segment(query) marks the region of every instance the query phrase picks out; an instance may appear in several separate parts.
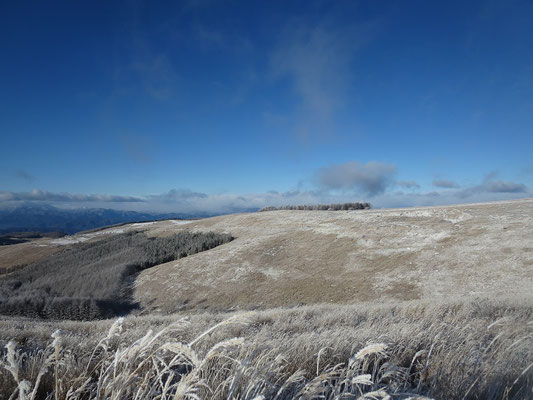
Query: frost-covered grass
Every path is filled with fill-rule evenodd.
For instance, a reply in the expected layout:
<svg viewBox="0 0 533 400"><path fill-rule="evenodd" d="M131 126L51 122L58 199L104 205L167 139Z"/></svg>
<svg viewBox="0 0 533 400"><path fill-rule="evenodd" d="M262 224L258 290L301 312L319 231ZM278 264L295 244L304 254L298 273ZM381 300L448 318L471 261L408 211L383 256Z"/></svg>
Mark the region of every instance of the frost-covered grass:
<svg viewBox="0 0 533 400"><path fill-rule="evenodd" d="M0 372L0 390L4 398L111 399L180 398L249 399L346 399L355 398L378 399L386 398L399 399L422 396L438 399L530 399L533 393L533 307L531 299L522 301L485 300L443 304L415 303L392 307L370 305L301 307L228 315L206 313L188 316L140 317L94 322L42 322L11 318L0 322L1 340L15 338L24 343L7 342Z"/></svg>

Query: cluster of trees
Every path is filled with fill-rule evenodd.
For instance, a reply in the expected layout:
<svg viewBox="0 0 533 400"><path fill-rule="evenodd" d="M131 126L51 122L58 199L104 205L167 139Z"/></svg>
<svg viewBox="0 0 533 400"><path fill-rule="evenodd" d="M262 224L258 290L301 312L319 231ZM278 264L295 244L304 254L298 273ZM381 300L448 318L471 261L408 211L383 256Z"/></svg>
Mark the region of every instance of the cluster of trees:
<svg viewBox="0 0 533 400"><path fill-rule="evenodd" d="M355 210L370 209L372 204L365 202L356 202L354 203L324 204L314 205L289 205L277 207L271 206L263 208L258 211L262 212L264 211L285 210L320 210L327 211L350 210Z"/></svg>
<svg viewBox="0 0 533 400"><path fill-rule="evenodd" d="M232 236L227 234L182 232L169 237L148 238L144 233L131 232L112 236L95 242L77 244L72 248L21 268L7 275L0 276L0 314L9 315L20 315L44 318L84 320L110 317L128 312L135 307L131 294L131 284L136 274L144 269L206 250L233 240Z"/></svg>

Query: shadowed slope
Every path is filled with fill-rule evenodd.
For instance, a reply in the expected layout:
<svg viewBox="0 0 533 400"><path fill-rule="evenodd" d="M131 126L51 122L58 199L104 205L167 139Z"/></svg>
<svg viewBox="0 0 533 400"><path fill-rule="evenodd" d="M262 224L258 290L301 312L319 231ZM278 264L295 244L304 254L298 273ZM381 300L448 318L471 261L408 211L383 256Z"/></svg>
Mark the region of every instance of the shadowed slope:
<svg viewBox="0 0 533 400"><path fill-rule="evenodd" d="M0 276L0 314L62 319L90 319L108 317L127 312L137 306L131 300L131 283L137 273L142 270L158 264L174 260L209 249L232 240L231 236L212 233L198 233L182 232L166 237L149 238L145 234L134 231L112 235L87 243L79 243L62 252L9 273Z"/></svg>

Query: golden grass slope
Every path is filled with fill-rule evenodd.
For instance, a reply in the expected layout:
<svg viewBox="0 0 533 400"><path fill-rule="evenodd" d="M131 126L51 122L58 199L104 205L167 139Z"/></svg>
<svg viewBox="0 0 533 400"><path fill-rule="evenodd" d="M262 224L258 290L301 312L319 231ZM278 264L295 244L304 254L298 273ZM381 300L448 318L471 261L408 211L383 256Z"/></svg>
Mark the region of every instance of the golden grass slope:
<svg viewBox="0 0 533 400"><path fill-rule="evenodd" d="M168 312L203 309L216 310L249 309L322 303L395 302L407 300L489 296L494 298L511 293L515 296L531 296L533 288L533 199L507 202L420 208L357 211L277 211L223 216L181 224L165 221L145 226L150 235L164 235L180 230L229 232L236 237L234 241L214 249L143 271L135 282L135 297L146 310Z"/></svg>
<svg viewBox="0 0 533 400"><path fill-rule="evenodd" d="M0 274L5 273L14 267L31 263L47 257L62 249L59 247L49 245L51 239L44 238L39 239L23 243L12 245L8 245L0 246Z"/></svg>

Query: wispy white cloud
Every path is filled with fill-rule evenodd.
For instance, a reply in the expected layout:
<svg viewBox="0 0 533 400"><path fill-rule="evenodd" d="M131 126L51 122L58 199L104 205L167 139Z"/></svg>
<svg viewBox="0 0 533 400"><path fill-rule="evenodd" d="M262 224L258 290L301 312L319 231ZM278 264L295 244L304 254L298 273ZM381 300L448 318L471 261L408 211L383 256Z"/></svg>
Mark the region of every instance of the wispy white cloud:
<svg viewBox="0 0 533 400"><path fill-rule="evenodd" d="M298 104L293 115L297 135L303 143L315 140L324 135L331 135L334 131L334 113L343 106L346 88L351 87L354 82L352 63L361 47L369 41L375 29L374 23L345 26L340 26L324 16L318 23L309 18L292 19L282 28L270 58L270 72L275 80L287 82L292 89Z"/></svg>
<svg viewBox="0 0 533 400"><path fill-rule="evenodd" d="M154 159L155 146L154 137L149 135L129 134L120 134L118 137L119 142L123 149L130 159L136 163L151 163Z"/></svg>
<svg viewBox="0 0 533 400"><path fill-rule="evenodd" d="M341 84L346 72L347 65L353 52L349 52L345 49L346 43L339 38L340 33L326 29L321 26L307 26L300 24L299 26L286 29L279 45L272 55L271 64L274 76L280 78L289 78L295 92L299 97L304 106L324 117L330 115L335 104L339 102Z"/></svg>
<svg viewBox="0 0 533 400"><path fill-rule="evenodd" d="M19 169L15 171L15 175L16 177L25 181L30 182L34 180L34 176L24 169Z"/></svg>
<svg viewBox="0 0 533 400"><path fill-rule="evenodd" d="M162 101L169 99L174 94L174 86L177 80L177 74L167 55L163 54L159 54L154 57L145 57L141 59L136 59L131 65L132 70L138 74L142 86L147 93L155 99Z"/></svg>
<svg viewBox="0 0 533 400"><path fill-rule="evenodd" d="M432 181L433 186L441 188L459 188L459 185L455 182L450 180L442 179L436 179Z"/></svg>
<svg viewBox="0 0 533 400"><path fill-rule="evenodd" d="M417 182L412 180L407 180L409 181L398 181L395 183L401 187L408 189L419 189L420 187L420 186Z"/></svg>
<svg viewBox="0 0 533 400"><path fill-rule="evenodd" d="M133 4L129 11L129 18L120 34L116 39L116 51L118 56L113 59L114 64L113 75L113 87L108 100L112 103L123 97L140 96L162 102L169 100L174 97L180 82L180 75L172 55L172 50L161 44L167 38L162 34L169 35L175 32L166 28L173 18L169 15L169 20L162 23L155 32L142 23L143 8L141 4ZM154 41L154 37L159 37L158 41Z"/></svg>

